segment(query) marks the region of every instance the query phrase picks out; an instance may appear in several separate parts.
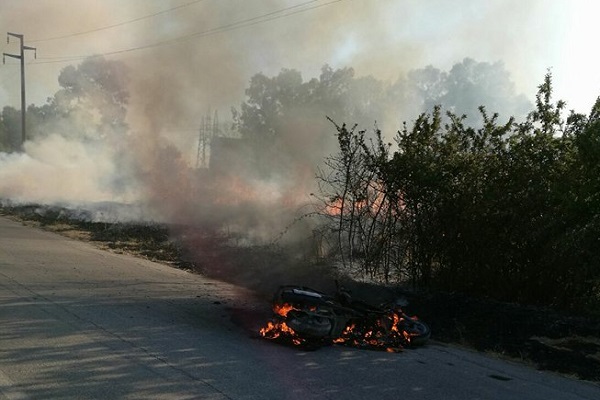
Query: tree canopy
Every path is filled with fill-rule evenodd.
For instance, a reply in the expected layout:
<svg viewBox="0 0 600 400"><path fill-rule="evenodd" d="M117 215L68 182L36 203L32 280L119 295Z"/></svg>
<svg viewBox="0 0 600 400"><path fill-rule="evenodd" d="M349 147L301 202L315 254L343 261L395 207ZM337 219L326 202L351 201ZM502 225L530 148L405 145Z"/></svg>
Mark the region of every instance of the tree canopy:
<svg viewBox="0 0 600 400"><path fill-rule="evenodd" d="M125 129L125 116L129 95L127 89L127 69L122 62L106 60L102 57L90 57L77 66L70 65L62 69L58 77L60 89L41 106L29 105L26 112L27 132L28 138L44 137L57 132L63 136L90 139L98 139L111 135L123 133ZM20 112L12 107L5 107L0 116L0 150L8 151L20 148Z"/></svg>
<svg viewBox="0 0 600 400"><path fill-rule="evenodd" d="M255 148L256 158L256 170L268 175L273 171L298 170L298 163L310 164L312 171L323 157L335 150L335 142L330 134L329 118L334 121L351 121L370 135L371 128L385 126L393 129L404 118L432 110L434 106L439 104L459 115L469 114L477 116L477 106L483 104L508 116L513 115L524 118L531 106L524 96L515 94L514 86L502 63L493 64L478 62L467 58L453 67L449 72L443 72L431 66L409 72L392 84L378 80L371 76L356 77L353 68L334 69L327 64L322 67L319 77L305 81L298 70L285 69L272 78L260 73L253 76L246 91L246 99L234 113L235 125L241 136Z"/></svg>
<svg viewBox="0 0 600 400"><path fill-rule="evenodd" d="M407 124L396 136L397 151L389 151L377 131L377 141L369 143L364 140L365 133L335 124L340 150L328 158L333 174L321 175L322 200L339 238L338 250L345 264L360 264L366 274L379 279L409 281L420 287L460 291L504 300L600 311L600 183L598 161L600 157L599 97L589 116L572 113L564 117L565 102L552 100L552 79L549 73L539 87L535 107L521 123L513 119L500 123L497 114L489 115L485 107L478 107L484 124L476 127L466 125L464 117L448 111L444 120L440 105L420 115L410 129Z"/></svg>

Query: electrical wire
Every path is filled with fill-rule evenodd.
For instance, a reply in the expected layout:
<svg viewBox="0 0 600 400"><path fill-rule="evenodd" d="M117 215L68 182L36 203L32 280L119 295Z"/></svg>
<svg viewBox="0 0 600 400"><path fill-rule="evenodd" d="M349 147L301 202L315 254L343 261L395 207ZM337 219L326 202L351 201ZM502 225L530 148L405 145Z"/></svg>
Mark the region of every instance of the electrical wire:
<svg viewBox="0 0 600 400"><path fill-rule="evenodd" d="M42 57L38 58L39 61L34 61L30 63L31 65L69 62L83 59L95 56L108 56L115 55L172 44L189 40L193 38L203 37L247 27L256 25L274 20L309 11L343 1L344 0L332 0L322 4L309 5L322 0L311 0L299 4L274 11L258 16L242 20L207 30L194 33L150 44L119 50L96 54L53 57Z"/></svg>
<svg viewBox="0 0 600 400"><path fill-rule="evenodd" d="M28 40L29 43L36 43L57 40L72 37L84 35L118 27L143 20L155 17L159 15L167 13L186 7L205 1L206 0L197 0L164 10L151 14L135 18L130 20L85 31L77 32L60 36L45 38L38 39Z"/></svg>

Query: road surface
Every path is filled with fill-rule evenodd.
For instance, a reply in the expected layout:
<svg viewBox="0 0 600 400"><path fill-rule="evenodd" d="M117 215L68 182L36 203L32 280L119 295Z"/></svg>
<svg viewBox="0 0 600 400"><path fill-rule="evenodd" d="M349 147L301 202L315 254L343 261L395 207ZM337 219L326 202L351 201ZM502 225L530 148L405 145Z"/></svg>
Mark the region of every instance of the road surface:
<svg viewBox="0 0 600 400"><path fill-rule="evenodd" d="M331 346L311 353L285 347L257 338L235 320L244 320L243 310L269 308L244 291L231 285L137 258L98 250L91 245L0 218L0 399L349 399L600 399L600 387L471 352L434 343L423 348L392 354Z"/></svg>

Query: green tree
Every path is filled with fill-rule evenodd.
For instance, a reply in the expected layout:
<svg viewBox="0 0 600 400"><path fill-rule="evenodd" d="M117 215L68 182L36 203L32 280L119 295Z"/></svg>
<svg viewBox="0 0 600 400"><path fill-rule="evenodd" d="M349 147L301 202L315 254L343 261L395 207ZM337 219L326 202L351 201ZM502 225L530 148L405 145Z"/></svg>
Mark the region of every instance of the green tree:
<svg viewBox="0 0 600 400"><path fill-rule="evenodd" d="M549 305L565 308L600 311L600 245L600 177L600 100L595 104L589 117L572 113L564 120L565 102L552 100L552 76L547 74L536 96L536 105L523 122L516 123L514 117L500 124L498 114L489 115L485 107L479 107L482 124L468 125L466 117L448 111L443 118L440 105L419 116L409 130L407 123L396 137L398 149L391 154L380 138L368 146L364 134L336 125L340 152L329 166L335 172L325 180L341 190L327 192L331 206L337 205L340 239L346 240L345 253L371 271L376 270L371 261L385 265L381 243L400 254L393 263L398 280L410 279L417 286L461 291L511 301ZM385 221L391 222L386 229L381 229ZM393 218L384 218L388 210Z"/></svg>
<svg viewBox="0 0 600 400"><path fill-rule="evenodd" d="M5 106L0 116L0 149L3 151L13 151L20 148L21 140L21 114L19 110L9 106Z"/></svg>
<svg viewBox="0 0 600 400"><path fill-rule="evenodd" d="M129 94L127 90L127 69L122 62L106 60L102 57L91 57L86 59L78 66L68 66L63 69L58 77L60 88L43 106L30 106L27 111L27 117L30 137L42 137L52 133L58 133L64 136L70 136L91 139L100 139L117 134L122 134L126 128L125 117Z"/></svg>
<svg viewBox="0 0 600 400"><path fill-rule="evenodd" d="M353 69L347 68L335 70L325 64L319 77L304 82L299 71L283 69L277 76L271 77L260 74L253 76L246 91L247 100L242 103L239 111L234 110L235 127L254 150L255 168L260 175L267 176L275 173L285 175L306 169L305 165L315 165L329 152L335 150L335 142L329 133L330 125L326 118L339 119L353 119L356 113L369 113L365 104L353 106L348 104L349 94L355 82ZM361 81L362 88L366 86L374 81Z"/></svg>
<svg viewBox="0 0 600 400"><path fill-rule="evenodd" d="M454 64L450 71L446 72L430 66L421 69L411 70L392 85L389 90L389 97L393 100L393 104L400 105L404 115L408 117L426 112L431 113L435 106L441 106L446 110L458 115L466 115L470 117L470 121L479 125L483 123L477 111L481 105L504 116L512 116L520 120L524 119L532 106L525 96L517 94L509 73L501 62L492 63L478 62L470 58L465 58L462 62Z"/></svg>

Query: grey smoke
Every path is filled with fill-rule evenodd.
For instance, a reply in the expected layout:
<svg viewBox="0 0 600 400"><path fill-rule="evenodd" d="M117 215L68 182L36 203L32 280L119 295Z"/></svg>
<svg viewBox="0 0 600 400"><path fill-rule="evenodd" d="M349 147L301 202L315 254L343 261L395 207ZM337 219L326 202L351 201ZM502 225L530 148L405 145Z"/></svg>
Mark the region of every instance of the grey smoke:
<svg viewBox="0 0 600 400"><path fill-rule="evenodd" d="M208 109L218 110L222 120L228 120L230 107L239 107L250 78L259 71L272 78L284 68L298 69L305 82L319 77L322 65L329 64L334 69L353 67L357 84L351 95L355 99L368 96L360 87L372 88L373 79L388 93L395 93L392 104L376 96L378 115L365 115L363 120L340 120L351 124L357 122L367 130L376 124L391 136L404 120L410 120L439 100L458 113L473 112L472 107L488 101L490 111L506 116L522 113L527 102L519 93L532 97L548 66L546 44L552 37L552 26L557 24L557 9L542 1L449 2L440 0L424 3L413 1L344 1L286 17L209 35L193 35L301 3L297 1L204 1L150 18L85 35L68 35L157 12L181 3L157 1L84 1L52 0L32 3L19 0L3 0L0 25L34 40L67 35L64 39L31 42L38 48L39 60L27 63L29 100L39 106L60 91L57 78L64 68L83 62L83 57L61 63L46 63L55 57L110 53L122 49L127 51L105 57L125 64L130 72L126 88L130 95L126 112L127 131L117 137L87 123L85 113L73 114L60 123L48 124L26 145L26 154L3 154L0 158L0 196L24 201L89 203L96 201L143 205L152 218L191 223L219 219L264 241L276 235L296 218L286 213L304 206L315 166L333 147L313 146L296 132L332 129L322 115L296 125L286 139L297 151L289 154L302 171L293 180L273 174L271 180L254 180L225 184L200 176L195 167L199 122ZM461 73L454 65L483 69L482 80L469 86L451 87L434 95L418 85L427 74L446 82ZM16 79L2 78L0 98L4 104L18 105ZM253 202L221 202L214 200L240 190ZM128 51L145 45L190 36L165 45ZM14 51L15 42L4 46L3 51ZM13 63L2 68L2 73L17 68ZM472 56L474 64L463 61Z"/></svg>

